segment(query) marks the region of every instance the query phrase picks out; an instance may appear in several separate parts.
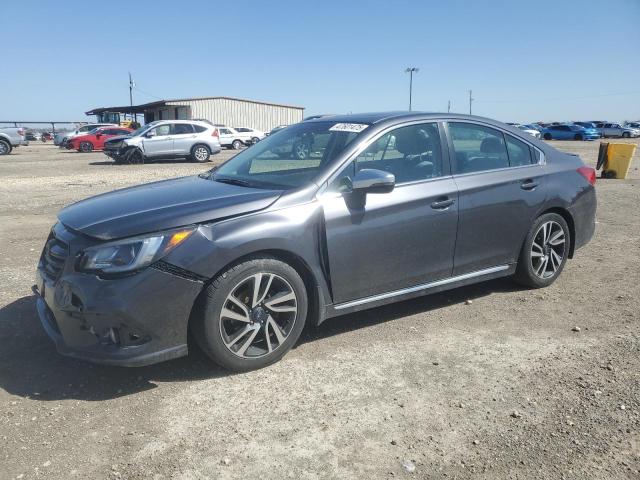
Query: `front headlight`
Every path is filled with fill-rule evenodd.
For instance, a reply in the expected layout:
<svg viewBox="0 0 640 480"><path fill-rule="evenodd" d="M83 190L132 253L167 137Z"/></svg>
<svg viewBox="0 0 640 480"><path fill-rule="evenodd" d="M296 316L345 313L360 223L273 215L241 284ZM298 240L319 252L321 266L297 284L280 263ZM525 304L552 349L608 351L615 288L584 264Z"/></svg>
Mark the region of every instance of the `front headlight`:
<svg viewBox="0 0 640 480"><path fill-rule="evenodd" d="M89 272L110 274L127 273L139 270L162 258L184 241L195 231L194 227L126 239L107 243L84 250L78 260L77 268L82 271Z"/></svg>

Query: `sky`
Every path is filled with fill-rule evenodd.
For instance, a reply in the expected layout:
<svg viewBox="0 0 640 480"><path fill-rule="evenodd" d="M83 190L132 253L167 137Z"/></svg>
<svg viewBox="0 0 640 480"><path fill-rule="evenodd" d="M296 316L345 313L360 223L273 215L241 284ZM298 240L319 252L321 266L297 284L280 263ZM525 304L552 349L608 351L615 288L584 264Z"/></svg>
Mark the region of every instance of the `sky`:
<svg viewBox="0 0 640 480"><path fill-rule="evenodd" d="M136 86L133 92L135 104L164 99L204 96L230 96L306 107L305 115L408 109L409 77L405 70L409 66L420 68L413 78L413 110L446 112L450 100L452 112L469 113L468 91L473 89L473 114L514 122L581 120L640 120L640 0L466 0L377 0L219 1L157 1L63 2L23 0L3 3L0 15L0 120L88 120L84 112L97 107L129 104L128 71L132 73Z"/></svg>

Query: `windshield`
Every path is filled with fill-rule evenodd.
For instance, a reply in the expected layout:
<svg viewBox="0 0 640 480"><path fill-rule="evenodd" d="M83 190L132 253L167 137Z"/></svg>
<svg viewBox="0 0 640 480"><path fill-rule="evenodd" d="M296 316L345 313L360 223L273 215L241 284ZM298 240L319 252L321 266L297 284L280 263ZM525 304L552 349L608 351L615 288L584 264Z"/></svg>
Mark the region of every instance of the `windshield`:
<svg viewBox="0 0 640 480"><path fill-rule="evenodd" d="M368 125L362 124L350 124L331 122L310 122L296 124L275 133L244 151L220 166L211 178L216 181L231 183L258 188L294 189L309 184L320 174L324 172L331 163Z"/></svg>

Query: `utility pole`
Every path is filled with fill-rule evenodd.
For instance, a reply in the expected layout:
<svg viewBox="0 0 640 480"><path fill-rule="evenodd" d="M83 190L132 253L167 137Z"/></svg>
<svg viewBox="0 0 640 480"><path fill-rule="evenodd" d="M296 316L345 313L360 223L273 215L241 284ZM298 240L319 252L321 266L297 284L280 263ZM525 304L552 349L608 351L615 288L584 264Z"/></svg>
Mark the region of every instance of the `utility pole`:
<svg viewBox="0 0 640 480"><path fill-rule="evenodd" d="M469 115L472 115L472 103L474 99L473 100L472 94L472 90L469 90Z"/></svg>
<svg viewBox="0 0 640 480"><path fill-rule="evenodd" d="M412 109L412 79L413 73L417 73L419 70L419 68L413 67L408 67L405 69L405 73L409 73L410 75L409 97L409 111L413 110Z"/></svg>
<svg viewBox="0 0 640 480"><path fill-rule="evenodd" d="M135 84L132 79L131 73L129 71L129 86L130 102L130 106L133 107L132 92L132 90L135 85ZM136 112L134 119L135 117L135 120L133 121L137 122L137 114Z"/></svg>
<svg viewBox="0 0 640 480"><path fill-rule="evenodd" d="M450 113L451 107L451 101L449 100L448 102L447 113Z"/></svg>

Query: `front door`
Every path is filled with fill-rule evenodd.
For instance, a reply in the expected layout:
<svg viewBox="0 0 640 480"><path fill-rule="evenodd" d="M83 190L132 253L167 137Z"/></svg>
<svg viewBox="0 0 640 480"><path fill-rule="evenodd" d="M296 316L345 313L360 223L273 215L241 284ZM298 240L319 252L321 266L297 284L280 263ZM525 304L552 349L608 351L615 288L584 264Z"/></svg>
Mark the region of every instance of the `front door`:
<svg viewBox="0 0 640 480"><path fill-rule="evenodd" d="M424 123L399 128L385 134L375 141L340 173L321 197L324 213L331 282L335 304L410 287L449 277L452 271L457 222L457 192L442 145L439 128L436 123ZM350 179L360 169L378 169L394 173L396 180L395 189L389 193L367 195L364 205L353 202L349 189Z"/></svg>
<svg viewBox="0 0 640 480"><path fill-rule="evenodd" d="M455 276L515 263L526 235L546 198L544 167L540 165L537 150L525 142L511 135L487 126L468 122L449 122L448 128L454 177L459 193L459 220L453 274Z"/></svg>
<svg viewBox="0 0 640 480"><path fill-rule="evenodd" d="M152 129L152 134L143 140L143 146L145 155L152 157L155 156L161 156L170 154L173 148L173 139L171 136L171 124L163 124ZM145 135L149 135L149 131L148 133Z"/></svg>

